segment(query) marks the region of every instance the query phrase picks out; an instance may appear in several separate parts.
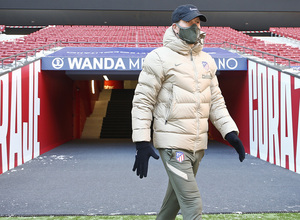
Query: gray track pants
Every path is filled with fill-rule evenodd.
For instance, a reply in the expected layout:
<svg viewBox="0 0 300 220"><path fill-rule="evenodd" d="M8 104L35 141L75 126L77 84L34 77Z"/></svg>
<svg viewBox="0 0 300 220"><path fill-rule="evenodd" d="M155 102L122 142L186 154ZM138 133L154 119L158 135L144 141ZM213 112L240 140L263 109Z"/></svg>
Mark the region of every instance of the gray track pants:
<svg viewBox="0 0 300 220"><path fill-rule="evenodd" d="M165 149L159 149L160 154L166 170L169 177L169 182L166 194L160 211L156 219L157 220L175 220L177 214L180 209L184 220L202 220L202 202L200 194L197 183L195 178L200 162L204 155L204 150L198 151L193 156L193 153L188 151L181 150Z"/></svg>

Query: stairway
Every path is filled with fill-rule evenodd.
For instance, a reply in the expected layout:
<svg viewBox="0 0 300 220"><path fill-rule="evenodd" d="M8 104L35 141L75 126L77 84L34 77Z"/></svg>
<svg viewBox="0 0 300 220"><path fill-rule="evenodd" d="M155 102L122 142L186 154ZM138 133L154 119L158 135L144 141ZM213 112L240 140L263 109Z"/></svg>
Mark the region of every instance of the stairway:
<svg viewBox="0 0 300 220"><path fill-rule="evenodd" d="M111 90L102 90L99 96L98 101L96 101L93 112L86 120L84 128L81 137L81 139L99 139L100 134L104 117L105 117L107 109L107 106L111 96Z"/></svg>
<svg viewBox="0 0 300 220"><path fill-rule="evenodd" d="M134 89L114 89L111 94L111 98L108 103L106 116L103 119L103 123L100 138L131 138L132 131L131 122L131 114L132 102L134 91Z"/></svg>

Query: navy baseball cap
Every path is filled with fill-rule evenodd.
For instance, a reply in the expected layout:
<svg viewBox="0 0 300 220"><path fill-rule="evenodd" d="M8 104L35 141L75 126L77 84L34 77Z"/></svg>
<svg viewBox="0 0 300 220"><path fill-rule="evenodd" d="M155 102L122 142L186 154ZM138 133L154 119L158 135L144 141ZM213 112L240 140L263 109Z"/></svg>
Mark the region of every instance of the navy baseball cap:
<svg viewBox="0 0 300 220"><path fill-rule="evenodd" d="M200 19L200 21L206 22L207 20L207 19L204 15L200 13L196 6L195 6L191 4L188 4L179 6L173 11L172 16L172 23L176 23L181 20L188 21L189 21L197 17L201 18Z"/></svg>

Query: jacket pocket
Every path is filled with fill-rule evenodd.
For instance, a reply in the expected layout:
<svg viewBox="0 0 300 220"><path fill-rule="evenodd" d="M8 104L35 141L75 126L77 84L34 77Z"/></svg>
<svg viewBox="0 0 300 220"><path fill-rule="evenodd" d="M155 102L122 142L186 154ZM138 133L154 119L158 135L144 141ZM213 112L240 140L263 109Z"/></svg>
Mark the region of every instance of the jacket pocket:
<svg viewBox="0 0 300 220"><path fill-rule="evenodd" d="M171 90L171 91L169 95L169 99L168 99L169 101L167 107L165 119L165 124L167 124L169 119L170 119L170 115L172 110L173 102L174 96L173 98L174 94L173 89L173 84Z"/></svg>

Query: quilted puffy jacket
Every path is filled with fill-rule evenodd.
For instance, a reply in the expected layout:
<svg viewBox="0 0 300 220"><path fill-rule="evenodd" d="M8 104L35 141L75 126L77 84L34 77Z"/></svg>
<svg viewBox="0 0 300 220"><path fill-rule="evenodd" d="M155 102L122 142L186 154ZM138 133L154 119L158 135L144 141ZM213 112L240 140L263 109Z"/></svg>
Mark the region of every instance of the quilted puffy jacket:
<svg viewBox="0 0 300 220"><path fill-rule="evenodd" d="M171 26L166 31L163 41L163 47L157 48L150 52L145 58L142 70L139 77L133 100L132 117L132 138L133 142L146 141L151 141L151 124L153 119L153 143L156 148L163 148L182 149L194 152L207 148L208 132L208 118L224 137L231 131L238 131L237 126L229 114L219 87L216 75L217 67L213 58L208 54L202 51L202 44L198 43L192 48L182 40L176 37Z"/></svg>

